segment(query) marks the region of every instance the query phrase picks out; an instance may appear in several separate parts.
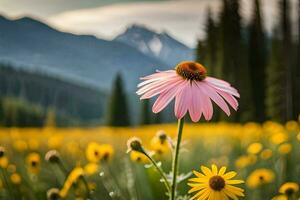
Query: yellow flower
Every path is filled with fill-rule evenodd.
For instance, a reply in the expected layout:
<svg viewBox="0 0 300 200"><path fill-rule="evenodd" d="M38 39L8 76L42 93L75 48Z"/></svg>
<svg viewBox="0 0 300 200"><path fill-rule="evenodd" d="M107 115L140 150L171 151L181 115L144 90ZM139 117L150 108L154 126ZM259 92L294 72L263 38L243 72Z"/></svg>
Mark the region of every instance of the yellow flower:
<svg viewBox="0 0 300 200"><path fill-rule="evenodd" d="M130 155L131 160L139 163L149 163L149 161L147 157L142 153L136 151L132 151L131 150Z"/></svg>
<svg viewBox="0 0 300 200"><path fill-rule="evenodd" d="M297 138L299 142L300 140L300 131L297 135Z"/></svg>
<svg viewBox="0 0 300 200"><path fill-rule="evenodd" d="M250 188L256 188L260 186L265 184L272 183L274 179L275 175L274 175L273 171L269 170L270 169L260 168L262 169L257 169L250 174L247 179L247 186Z"/></svg>
<svg viewBox="0 0 300 200"><path fill-rule="evenodd" d="M164 141L159 138L160 137L154 136L156 137L152 138L151 143L150 141L151 148L156 154L161 155L165 154L169 152L170 152L170 150L168 142L165 139Z"/></svg>
<svg viewBox="0 0 300 200"><path fill-rule="evenodd" d="M1 146L0 147L0 158L4 157L5 155L5 148Z"/></svg>
<svg viewBox="0 0 300 200"><path fill-rule="evenodd" d="M27 168L28 166L28 171L33 174L35 174L39 173L40 169L40 165L41 159L39 154L37 153L30 153L26 158Z"/></svg>
<svg viewBox="0 0 300 200"><path fill-rule="evenodd" d="M299 127L298 123L295 121L291 120L291 121L286 122L285 126L288 131L297 131Z"/></svg>
<svg viewBox="0 0 300 200"><path fill-rule="evenodd" d="M3 169L7 168L7 167L9 163L8 158L5 156L4 156L0 158L0 168L5 168Z"/></svg>
<svg viewBox="0 0 300 200"><path fill-rule="evenodd" d="M290 196L298 192L299 190L299 185L297 183L293 182L288 182L284 183L279 189L279 192L282 194L284 194L288 196Z"/></svg>
<svg viewBox="0 0 300 200"><path fill-rule="evenodd" d="M235 166L240 169L244 168L250 165L252 165L256 163L257 159L256 155L242 155L244 156L240 156L235 162Z"/></svg>
<svg viewBox="0 0 300 200"><path fill-rule="evenodd" d="M69 190L74 183L76 183L79 177L83 176L84 172L84 171L81 167L77 167L73 169L68 176L66 180L62 189L60 190L59 195L63 198L67 196Z"/></svg>
<svg viewBox="0 0 300 200"><path fill-rule="evenodd" d="M112 145L108 144L103 144L99 146L100 154L100 159L105 161L109 161L112 157L114 153L114 150Z"/></svg>
<svg viewBox="0 0 300 200"><path fill-rule="evenodd" d="M203 200L207 199L214 200L228 199L230 198L234 199L238 199L239 196L243 197L244 190L240 188L232 185L244 183L244 181L240 180L232 180L232 178L236 176L237 172L231 171L226 173L226 167L222 167L219 171L216 165L212 165L212 169L211 170L205 166L201 166L201 172L193 171L193 173L198 177L189 179L188 185L192 187L189 191L189 193L197 192L190 200L196 199L199 200Z"/></svg>
<svg viewBox="0 0 300 200"><path fill-rule="evenodd" d="M53 149L60 149L58 148L62 145L63 139L63 135L55 134L57 135L52 135L48 140L48 148Z"/></svg>
<svg viewBox="0 0 300 200"><path fill-rule="evenodd" d="M271 138L270 138L272 143L277 145L285 142L289 139L288 135L282 132L278 132L280 133L277 133L271 136Z"/></svg>
<svg viewBox="0 0 300 200"><path fill-rule="evenodd" d="M272 157L273 153L271 149L264 149L260 154L261 159L266 160L270 159Z"/></svg>
<svg viewBox="0 0 300 200"><path fill-rule="evenodd" d="M28 145L30 150L38 150L39 146L39 141L35 139L32 139L28 140Z"/></svg>
<svg viewBox="0 0 300 200"><path fill-rule="evenodd" d="M93 162L99 162L101 158L101 148L100 144L99 144L95 142L90 142L92 143L89 143L86 149L86 157L88 161Z"/></svg>
<svg viewBox="0 0 300 200"><path fill-rule="evenodd" d="M21 176L17 173L13 173L10 177L11 182L16 185L19 185L21 182Z"/></svg>
<svg viewBox="0 0 300 200"><path fill-rule="evenodd" d="M262 150L263 146L261 143L255 142L257 143L253 143L248 146L247 151L249 154L257 154Z"/></svg>
<svg viewBox="0 0 300 200"><path fill-rule="evenodd" d="M92 175L98 172L99 168L98 164L94 163L90 162L92 163L87 163L89 164L85 165L84 169L84 173L88 175Z"/></svg>
<svg viewBox="0 0 300 200"><path fill-rule="evenodd" d="M8 164L8 159L5 155L5 148L1 146L0 147L0 168L7 168Z"/></svg>
<svg viewBox="0 0 300 200"><path fill-rule="evenodd" d="M22 140L16 140L15 142L14 140L13 146L15 150L19 152L23 152L27 150L28 148L28 146L26 142Z"/></svg>
<svg viewBox="0 0 300 200"><path fill-rule="evenodd" d="M288 143L283 143L285 144L281 144L278 148L278 152L282 155L285 155L290 153L292 149L292 145Z"/></svg>

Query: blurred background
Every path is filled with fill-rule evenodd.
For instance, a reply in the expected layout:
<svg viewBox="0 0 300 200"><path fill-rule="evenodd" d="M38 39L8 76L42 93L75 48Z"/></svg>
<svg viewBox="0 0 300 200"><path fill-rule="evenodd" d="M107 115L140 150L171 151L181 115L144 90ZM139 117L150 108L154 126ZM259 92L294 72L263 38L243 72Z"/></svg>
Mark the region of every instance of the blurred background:
<svg viewBox="0 0 300 200"><path fill-rule="evenodd" d="M85 1L75 0L56 1L50 0L32 0L24 1L0 0L0 125L5 126L44 126L48 118L55 118L55 123L59 126L77 126L112 125L118 126L170 122L174 121L171 108L158 116L151 113L151 102L140 102L135 92L139 77L152 73L157 69L164 70L172 68L181 60L195 60L207 66L209 75L227 80L241 92L240 111L229 119L217 112L213 121L228 120L237 122L275 120L281 122L297 118L300 111L300 95L299 18L300 8L298 0L167 0L140 1L96 0Z"/></svg>
<svg viewBox="0 0 300 200"><path fill-rule="evenodd" d="M199 170L199 165L228 166L228 171L235 170L238 174L236 178L246 180L241 186L245 191L245 200L263 200L270 199L279 194L281 185L290 181L300 184L300 117L300 0L80 0L0 0L0 200L35 200L58 199L57 195L67 200L98 199L115 199L148 200L167 199L158 175L144 155L137 152L126 154L126 141L133 136L141 138L146 149L150 152L154 159L163 163L162 167L167 174L171 167L171 151L168 142L177 136L173 105L156 115L150 110L154 100L140 101L135 93L140 77L162 70L173 69L177 63L186 60L195 60L206 66L209 76L221 78L231 83L241 94L239 110L228 117L216 109L211 123L189 123L185 125L180 169L182 182L179 186L179 200L189 200L187 179L193 169ZM289 199L284 194L276 199ZM299 192L294 192L293 197L299 196ZM161 138L170 138L162 142Z"/></svg>

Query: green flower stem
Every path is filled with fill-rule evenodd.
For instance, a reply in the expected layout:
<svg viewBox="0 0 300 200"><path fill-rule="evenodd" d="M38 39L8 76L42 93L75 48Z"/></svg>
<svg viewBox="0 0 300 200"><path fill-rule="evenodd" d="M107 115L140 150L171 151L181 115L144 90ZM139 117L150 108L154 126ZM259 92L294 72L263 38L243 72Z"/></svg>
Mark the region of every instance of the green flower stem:
<svg viewBox="0 0 300 200"><path fill-rule="evenodd" d="M163 171L157 164L155 160L145 151L143 151L144 155L146 155L151 162L157 170L163 179L164 181L164 183L168 191L169 194L171 192L171 188L169 183Z"/></svg>
<svg viewBox="0 0 300 200"><path fill-rule="evenodd" d="M172 180L172 185L170 197L170 200L175 200L176 193L177 179L178 171L179 155L180 145L182 137L182 133L184 124L184 118L182 118L178 120L178 125L177 140L176 144L175 151L173 154L172 167L172 171L173 175Z"/></svg>

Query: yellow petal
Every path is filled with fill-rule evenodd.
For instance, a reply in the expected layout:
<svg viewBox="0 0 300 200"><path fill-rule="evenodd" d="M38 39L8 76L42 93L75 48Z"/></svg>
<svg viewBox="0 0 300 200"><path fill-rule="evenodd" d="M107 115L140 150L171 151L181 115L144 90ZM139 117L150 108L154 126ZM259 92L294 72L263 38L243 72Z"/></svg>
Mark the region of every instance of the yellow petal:
<svg viewBox="0 0 300 200"><path fill-rule="evenodd" d="M213 164L212 167L212 171L213 175L217 175L218 174L218 170L217 166Z"/></svg>
<svg viewBox="0 0 300 200"><path fill-rule="evenodd" d="M205 186L207 185L201 185L199 184L198 186L191 188L188 192L189 194L199 190L201 190L207 187Z"/></svg>
<svg viewBox="0 0 300 200"><path fill-rule="evenodd" d="M242 180L227 180L226 183L229 184L240 184L245 182Z"/></svg>
<svg viewBox="0 0 300 200"><path fill-rule="evenodd" d="M227 173L222 177L227 180L232 178L236 176L238 174L236 172L232 171Z"/></svg>
<svg viewBox="0 0 300 200"><path fill-rule="evenodd" d="M210 169L204 166L201 166L201 169L203 173L207 176L212 176L212 173Z"/></svg>
<svg viewBox="0 0 300 200"><path fill-rule="evenodd" d="M193 172L196 176L200 178L205 177L203 174L194 170L193 171Z"/></svg>
<svg viewBox="0 0 300 200"><path fill-rule="evenodd" d="M208 182L209 179L207 178L191 178L187 181L200 183Z"/></svg>
<svg viewBox="0 0 300 200"><path fill-rule="evenodd" d="M218 175L220 175L221 176L222 174L223 176L226 171L226 167L222 167L220 170Z"/></svg>
<svg viewBox="0 0 300 200"><path fill-rule="evenodd" d="M194 196L189 199L192 200L193 200L197 198L199 199L201 195L208 191L210 189L206 188L205 189L200 191L194 195Z"/></svg>

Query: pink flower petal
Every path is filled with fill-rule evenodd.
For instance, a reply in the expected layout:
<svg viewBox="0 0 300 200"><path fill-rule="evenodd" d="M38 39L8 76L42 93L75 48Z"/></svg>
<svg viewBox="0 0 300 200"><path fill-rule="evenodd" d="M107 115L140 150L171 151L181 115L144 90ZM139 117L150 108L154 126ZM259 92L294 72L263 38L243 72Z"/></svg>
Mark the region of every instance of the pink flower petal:
<svg viewBox="0 0 300 200"><path fill-rule="evenodd" d="M176 77L176 74L170 74L170 75L158 77L150 79L148 79L142 82L137 85L138 88L152 83L154 82L168 79L172 77Z"/></svg>
<svg viewBox="0 0 300 200"><path fill-rule="evenodd" d="M192 82L191 88L191 92L192 96L191 104L188 110L191 118L193 122L198 122L200 119L202 114L201 105L201 103L203 102L199 101L201 97L200 98L201 93L200 93L198 88L196 84L197 83Z"/></svg>
<svg viewBox="0 0 300 200"><path fill-rule="evenodd" d="M238 108L238 101L231 95L223 91L219 90L216 91L229 103L229 104L236 112Z"/></svg>
<svg viewBox="0 0 300 200"><path fill-rule="evenodd" d="M201 109L205 118L207 121L211 120L213 113L213 108L212 103L210 99L205 93L204 89L198 84L199 82L194 82L197 83L197 86L199 91L198 91L200 99L198 100L201 102L200 106L201 104Z"/></svg>
<svg viewBox="0 0 300 200"><path fill-rule="evenodd" d="M180 88L180 84L178 87L172 87L168 90L160 94L156 100L152 108L152 111L155 113L157 113L164 109L174 98L178 92L181 87Z"/></svg>
<svg viewBox="0 0 300 200"><path fill-rule="evenodd" d="M204 80L202 81L208 83L209 83L209 84L215 88L216 88L223 91L233 95L237 97L241 97L240 96L237 90L234 88L230 86L223 84L223 85L214 81L211 81L214 79L207 79L210 77L208 77Z"/></svg>
<svg viewBox="0 0 300 200"><path fill-rule="evenodd" d="M231 85L227 82L223 80L212 77L207 77L204 79L210 82L212 82L218 85L224 85L229 86Z"/></svg>
<svg viewBox="0 0 300 200"><path fill-rule="evenodd" d="M147 99L153 97L166 91L172 89L170 88L176 87L183 82L185 81L181 79L179 80L173 80L166 83L160 86L157 86L157 88L155 88L147 92L140 97L140 99Z"/></svg>
<svg viewBox="0 0 300 200"><path fill-rule="evenodd" d="M190 94L190 89L191 85L189 81L185 81L180 87L176 96L175 103L175 116L179 119L181 119L186 113L188 109L189 104L190 105L192 94Z"/></svg>
<svg viewBox="0 0 300 200"><path fill-rule="evenodd" d="M172 77L164 79L163 79L150 83L146 85L145 85L139 89L138 90L136 93L139 95L143 94L147 92L157 88L158 87L162 87L167 85L171 83L172 82L176 82L177 80L181 80L180 78L175 76L176 77Z"/></svg>
<svg viewBox="0 0 300 200"><path fill-rule="evenodd" d="M230 110L228 106L224 100L216 91L216 89L211 86L206 82L201 82L197 84L204 89L205 94L211 98L229 117L230 113Z"/></svg>
<svg viewBox="0 0 300 200"><path fill-rule="evenodd" d="M164 77L172 75L176 75L176 71L175 70L159 71L157 69L156 73L143 77L139 78L142 80L147 80L151 79Z"/></svg>

